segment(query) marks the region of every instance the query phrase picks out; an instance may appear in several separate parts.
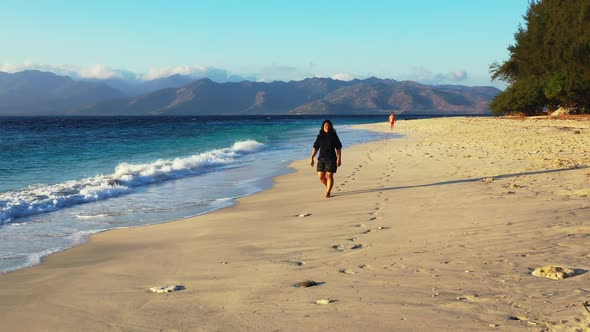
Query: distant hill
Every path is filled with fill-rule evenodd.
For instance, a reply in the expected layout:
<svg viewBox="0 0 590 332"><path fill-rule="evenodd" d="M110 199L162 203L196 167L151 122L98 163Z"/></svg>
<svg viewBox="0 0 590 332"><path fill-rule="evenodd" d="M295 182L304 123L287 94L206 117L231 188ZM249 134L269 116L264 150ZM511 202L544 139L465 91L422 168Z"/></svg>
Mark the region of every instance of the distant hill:
<svg viewBox="0 0 590 332"><path fill-rule="evenodd" d="M420 114L489 114L488 105L491 99L501 91L493 87L472 87L448 85L442 86L430 86L408 81L399 82L394 80L371 78L364 80L341 81L324 78L311 78L300 81L261 83L245 81L236 83L216 83L208 79L202 79L176 89L172 88L164 89L137 97L95 103L79 110L74 114L87 115L270 115L303 114L377 114L390 112Z"/></svg>
<svg viewBox="0 0 590 332"><path fill-rule="evenodd" d="M98 101L124 97L123 93L102 83L92 83L75 81L68 77L56 75L52 73L31 70L12 74L0 72L0 115L59 115Z"/></svg>
<svg viewBox="0 0 590 332"><path fill-rule="evenodd" d="M0 115L270 115L323 114L376 114L394 112L399 113L448 115L455 114L489 114L488 103L501 91L493 87L471 87L456 85L429 86L410 81L398 81L387 79L370 78L363 80L342 81L325 78L310 78L300 81L281 82L277 81L269 83L244 81L240 82L215 83L209 79L191 81L188 77L177 75L142 83L141 87L123 86L129 82L115 80L101 81L77 81L67 77L39 71L24 71L12 74L0 72ZM151 92L132 97L127 96L140 93L145 90ZM111 87L121 85L121 90Z"/></svg>
<svg viewBox="0 0 590 332"><path fill-rule="evenodd" d="M108 79L85 79L81 81L97 83L103 83L112 88L120 91L124 93L126 97L133 97L167 88L178 88L187 85L195 80L187 76L176 74L168 77L145 81L136 79L133 80L116 78Z"/></svg>

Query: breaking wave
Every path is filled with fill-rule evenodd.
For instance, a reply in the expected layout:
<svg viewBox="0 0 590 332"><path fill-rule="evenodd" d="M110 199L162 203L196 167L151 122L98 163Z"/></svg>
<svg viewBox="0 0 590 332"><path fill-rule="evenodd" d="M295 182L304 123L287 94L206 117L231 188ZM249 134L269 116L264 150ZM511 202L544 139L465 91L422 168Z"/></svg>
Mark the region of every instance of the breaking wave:
<svg viewBox="0 0 590 332"><path fill-rule="evenodd" d="M140 164L122 163L117 166L112 174L103 175L49 185L31 186L27 188L0 193L0 225L11 222L15 219L36 214L54 211L74 205L97 201L132 193L133 188L151 184L200 174L238 163L242 156L264 150L264 144L251 140L235 142L231 147L213 150L191 156L169 160L157 160L151 163Z"/></svg>

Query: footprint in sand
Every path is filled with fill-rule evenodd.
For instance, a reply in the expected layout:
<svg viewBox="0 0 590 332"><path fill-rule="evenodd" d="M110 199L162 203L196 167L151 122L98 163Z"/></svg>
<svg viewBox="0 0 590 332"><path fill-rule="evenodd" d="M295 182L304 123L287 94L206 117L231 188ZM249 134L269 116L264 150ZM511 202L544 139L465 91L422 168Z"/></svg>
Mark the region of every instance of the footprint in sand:
<svg viewBox="0 0 590 332"><path fill-rule="evenodd" d="M370 229L363 232L362 233L362 234L366 234L379 230L385 230L391 228L386 226L385 226L381 226L375 229Z"/></svg>
<svg viewBox="0 0 590 332"><path fill-rule="evenodd" d="M294 287L301 288L305 288L312 287L324 284L325 282L310 280L305 280L307 281L298 282L293 285Z"/></svg>
<svg viewBox="0 0 590 332"><path fill-rule="evenodd" d="M366 246L362 244L358 244L353 246L350 248L354 250L365 248L366 248Z"/></svg>
<svg viewBox="0 0 590 332"><path fill-rule="evenodd" d="M358 268L370 270L374 270L374 268L372 266L364 264L358 266L360 267Z"/></svg>
<svg viewBox="0 0 590 332"><path fill-rule="evenodd" d="M346 248L343 245L339 244L335 245L333 245L332 248L339 251L342 251Z"/></svg>
<svg viewBox="0 0 590 332"><path fill-rule="evenodd" d="M475 294L471 295L471 294L469 295L461 295L456 297L457 300L462 301L474 301L481 296L479 294Z"/></svg>
<svg viewBox="0 0 590 332"><path fill-rule="evenodd" d="M371 221L372 221L376 219L377 219L377 218L376 214L377 215L379 210L382 208L379 207L377 207L373 210L376 212L372 212L368 214L372 216L374 216L369 219Z"/></svg>

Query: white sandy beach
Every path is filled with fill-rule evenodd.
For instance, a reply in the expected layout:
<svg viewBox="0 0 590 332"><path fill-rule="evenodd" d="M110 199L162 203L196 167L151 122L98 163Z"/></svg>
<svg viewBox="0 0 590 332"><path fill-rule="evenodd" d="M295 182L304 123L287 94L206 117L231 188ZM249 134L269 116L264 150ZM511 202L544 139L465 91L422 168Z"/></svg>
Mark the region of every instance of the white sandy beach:
<svg viewBox="0 0 590 332"><path fill-rule="evenodd" d="M590 167L590 121L537 119L474 118L443 118L398 121L394 131L404 137L345 148L332 198L323 199L323 188L307 160L293 162L296 172L277 178L273 189L241 199L236 206L201 216L153 226L116 230L94 235L89 243L48 257L42 265L0 275L0 318L2 331L425 331L451 330L550 331L590 331L590 313L583 303L590 300ZM575 268L576 275L561 281L532 276L532 269L547 265ZM163 294L149 292L150 287L173 284L184 286L180 291ZM387 123L362 126L373 130L390 130ZM296 283L311 280L321 283L313 287L294 287ZM326 304L315 304L320 299L333 300Z"/></svg>

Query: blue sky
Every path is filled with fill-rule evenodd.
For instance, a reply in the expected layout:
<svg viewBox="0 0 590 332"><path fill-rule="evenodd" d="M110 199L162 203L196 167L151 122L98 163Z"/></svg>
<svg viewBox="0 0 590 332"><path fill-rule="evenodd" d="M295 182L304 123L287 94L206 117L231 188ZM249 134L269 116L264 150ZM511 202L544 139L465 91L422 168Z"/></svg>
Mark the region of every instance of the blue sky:
<svg viewBox="0 0 590 332"><path fill-rule="evenodd" d="M505 61L508 57L507 47L514 42L514 35L528 6L528 0L424 0L354 1L350 0L234 1L186 1L92 0L82 1L50 0L44 1L0 0L0 38L2 45L0 56L0 71L14 72L25 69L40 69L78 77L101 78L117 77L151 79L177 73L199 77L208 76L218 81L246 79L259 81L296 80L317 76L343 79L375 77L399 80L413 80L429 84L493 85L502 87L502 82L490 82L488 67L494 61Z"/></svg>

